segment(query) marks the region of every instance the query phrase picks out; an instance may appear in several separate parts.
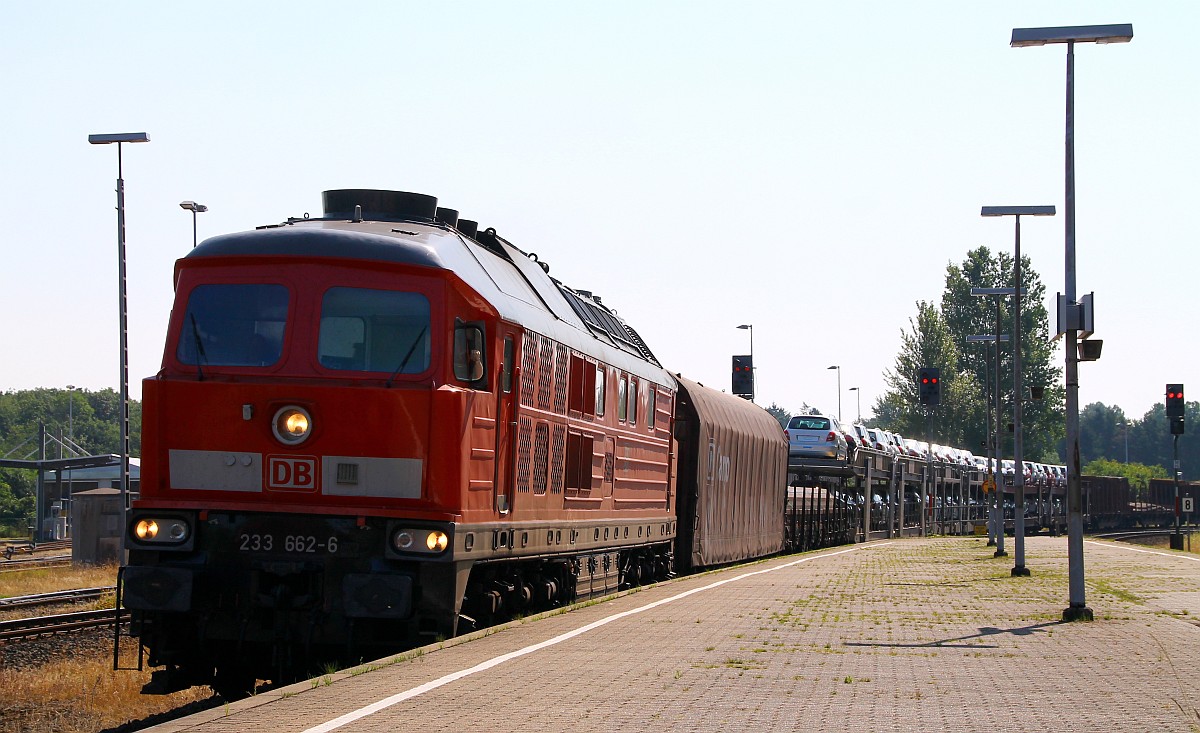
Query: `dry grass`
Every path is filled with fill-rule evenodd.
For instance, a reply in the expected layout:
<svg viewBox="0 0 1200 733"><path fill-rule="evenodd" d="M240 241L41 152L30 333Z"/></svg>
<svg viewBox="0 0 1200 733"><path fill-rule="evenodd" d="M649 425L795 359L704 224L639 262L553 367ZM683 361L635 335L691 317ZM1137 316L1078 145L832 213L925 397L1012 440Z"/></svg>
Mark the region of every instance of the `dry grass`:
<svg viewBox="0 0 1200 733"><path fill-rule="evenodd" d="M0 573L0 598L44 593L81 588L116 585L117 565L91 566L80 566L38 568Z"/></svg>
<svg viewBox="0 0 1200 733"><path fill-rule="evenodd" d="M0 669L0 733L94 733L210 697L212 693L206 686L168 696L142 696L139 689L149 678L149 672L112 671L111 657L102 658L65 660L48 664L35 671L16 672Z"/></svg>
<svg viewBox="0 0 1200 733"><path fill-rule="evenodd" d="M92 654L81 653L72 658L52 661L36 668L12 669L0 668L0 733L95 733L212 697L211 689L202 687L168 696L142 696L139 689L150 679L150 671L113 671L111 640ZM0 598L88 587L115 585L117 566L109 565L42 568L0 573ZM131 641L122 655L123 664L136 663L136 643ZM114 598L110 595L94 604L74 607L66 610L82 610L86 607L111 607ZM28 615L62 610L40 608L13 614Z"/></svg>

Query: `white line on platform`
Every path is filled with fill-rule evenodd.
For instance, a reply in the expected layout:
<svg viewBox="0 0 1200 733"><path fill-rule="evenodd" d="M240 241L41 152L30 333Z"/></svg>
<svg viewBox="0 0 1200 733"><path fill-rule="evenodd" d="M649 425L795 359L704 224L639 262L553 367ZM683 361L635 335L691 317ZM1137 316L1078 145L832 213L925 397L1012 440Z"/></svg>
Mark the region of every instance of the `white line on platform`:
<svg viewBox="0 0 1200 733"><path fill-rule="evenodd" d="M1159 555L1159 556L1183 559L1196 562L1200 562L1200 556L1176 553L1170 553L1158 551L1141 549L1127 546L1123 544L1115 542L1100 542L1092 540L1085 540L1085 544L1093 544L1147 554Z"/></svg>
<svg viewBox="0 0 1200 733"><path fill-rule="evenodd" d="M303 731L303 733L327 733L392 706L472 675L482 672L512 660L558 644L576 637L612 622L709 590L750 577L777 571L810 561L834 556L858 550L862 547L854 547L844 550L806 557L784 564L747 573L722 580L626 611L609 616L547 640L482 662L472 667L449 674L424 684L388 697ZM892 543L878 543L867 546L877 547Z"/></svg>

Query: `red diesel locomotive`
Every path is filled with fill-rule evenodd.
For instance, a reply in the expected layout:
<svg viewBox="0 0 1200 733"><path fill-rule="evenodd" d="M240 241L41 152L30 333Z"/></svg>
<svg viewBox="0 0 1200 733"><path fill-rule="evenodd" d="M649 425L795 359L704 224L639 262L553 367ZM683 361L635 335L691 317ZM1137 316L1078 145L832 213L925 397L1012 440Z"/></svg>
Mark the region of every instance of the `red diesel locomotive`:
<svg viewBox="0 0 1200 733"><path fill-rule="evenodd" d="M256 679L288 681L329 663L350 663L691 569L769 554L782 548L786 445L776 422L760 408L667 373L634 330L588 292L565 287L535 257L420 194L371 190L325 191L323 215L208 239L176 264L175 297L161 372L143 382L142 490L130 513L119 595L156 673L148 692L207 684L226 694L250 691Z"/></svg>

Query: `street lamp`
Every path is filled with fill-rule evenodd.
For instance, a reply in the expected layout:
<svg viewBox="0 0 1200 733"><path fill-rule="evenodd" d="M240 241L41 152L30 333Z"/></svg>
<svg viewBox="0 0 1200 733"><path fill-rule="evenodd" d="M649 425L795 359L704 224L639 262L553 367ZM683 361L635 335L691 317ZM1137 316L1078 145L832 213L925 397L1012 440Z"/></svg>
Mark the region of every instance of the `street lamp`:
<svg viewBox="0 0 1200 733"><path fill-rule="evenodd" d="M856 422L861 424L861 392L860 388L856 386L857 387L850 387L847 391L856 391L857 411L857 418Z"/></svg>
<svg viewBox="0 0 1200 733"><path fill-rule="evenodd" d="M997 493L989 507L988 525L989 529L989 539L988 546L996 546L999 542L1002 548L1002 542L997 535L1003 533L1003 527L997 527L998 521L996 514L999 491L995 481L995 473L999 466L999 433L993 434L991 424L993 401L991 383L988 379L988 356L985 350L985 403L986 407L985 432L985 451L987 455L987 476L991 483L993 492ZM997 389L994 404L997 415L997 431L999 427L999 343L1009 341L1009 334L986 334L984 335L969 335L966 340L970 343L981 342L991 343L996 342L997 363L995 368ZM997 330L999 330L999 311L997 315ZM999 310L999 300L996 307Z"/></svg>
<svg viewBox="0 0 1200 733"><path fill-rule="evenodd" d="M1024 494L1023 441L1022 424L1023 410L1021 318L1021 298L1019 292L1014 298L1013 355L1014 405L1014 485L1015 501L1014 524L1014 542L1015 556L1012 576L1027 576L1031 573L1025 564L1024 539ZM1038 206L984 206L981 210L981 216L988 217L1013 216L1015 221L1014 287L1020 288L1022 284L1021 239L1020 219L1022 215L1031 216L1055 216L1055 207L1051 205Z"/></svg>
<svg viewBox="0 0 1200 733"><path fill-rule="evenodd" d="M196 214L208 211L208 206L192 201L184 201L179 204L182 209L191 211L193 215L193 247L195 248L197 244L197 223Z"/></svg>
<svg viewBox="0 0 1200 733"><path fill-rule="evenodd" d="M756 369L753 357L753 324L743 324L736 327L740 330L749 330L750 346L751 378L751 402L755 402L757 388Z"/></svg>
<svg viewBox="0 0 1200 733"><path fill-rule="evenodd" d="M1002 496L1003 492L1003 475L1001 470L1002 443L1001 432L1002 411L1000 369L1001 363L1001 322L1001 298L1014 295L1017 291L1013 288L971 288L970 294L975 297L996 297L995 400L996 427L993 434L995 441L995 463L994 470L1001 478L996 483L995 509L996 513L996 550L993 557L1006 557L1007 553L1004 548L1004 525ZM1014 510L1014 528L1016 525L1016 514ZM1024 295L1024 288L1020 291ZM1014 471L1014 483L1016 479Z"/></svg>
<svg viewBox="0 0 1200 733"><path fill-rule="evenodd" d="M149 143L147 133L91 134L87 140L92 144L117 144L118 156L117 201L117 231L119 290L119 345L120 377L120 432L121 466L119 480L123 514L128 511L129 458L129 410L128 387L128 336L127 319L124 186L122 171L122 143Z"/></svg>
<svg viewBox="0 0 1200 733"><path fill-rule="evenodd" d="M840 374L840 365L833 365L826 368L829 370L837 370L838 399L838 420L840 424L842 418L841 411L841 397Z"/></svg>
<svg viewBox="0 0 1200 733"><path fill-rule="evenodd" d="M77 387L74 385L66 385L69 392L69 414L68 439L71 445L71 451L74 452L73 429L73 395ZM68 492L72 492L72 469L67 469L67 482ZM61 484L60 480L60 498L62 495Z"/></svg>
<svg viewBox="0 0 1200 733"><path fill-rule="evenodd" d="M1074 140L1074 43L1094 42L1104 44L1130 42L1133 35L1132 24L1063 27L1013 28L1010 46L1020 47L1062 43L1067 44L1065 136L1065 300L1067 308L1065 350L1066 419L1069 587L1069 607L1063 611L1064 621L1093 620L1092 610L1086 606L1084 579L1082 498L1079 435L1078 355L1079 307L1076 298Z"/></svg>

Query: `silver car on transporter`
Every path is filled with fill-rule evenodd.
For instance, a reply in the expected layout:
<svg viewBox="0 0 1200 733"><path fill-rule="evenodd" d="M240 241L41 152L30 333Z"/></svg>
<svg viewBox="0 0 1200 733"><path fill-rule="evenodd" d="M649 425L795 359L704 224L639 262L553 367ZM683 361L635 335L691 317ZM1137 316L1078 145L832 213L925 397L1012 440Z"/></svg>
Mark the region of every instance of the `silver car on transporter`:
<svg viewBox="0 0 1200 733"><path fill-rule="evenodd" d="M846 461L848 453L848 445L842 429L835 417L819 415L799 415L791 417L785 430L789 444L789 460L800 459L826 459L838 461Z"/></svg>

